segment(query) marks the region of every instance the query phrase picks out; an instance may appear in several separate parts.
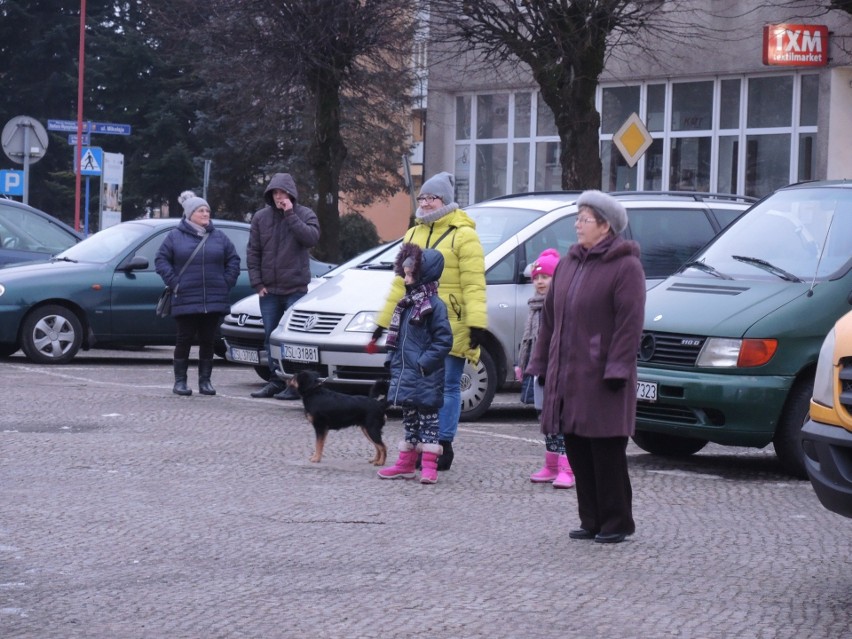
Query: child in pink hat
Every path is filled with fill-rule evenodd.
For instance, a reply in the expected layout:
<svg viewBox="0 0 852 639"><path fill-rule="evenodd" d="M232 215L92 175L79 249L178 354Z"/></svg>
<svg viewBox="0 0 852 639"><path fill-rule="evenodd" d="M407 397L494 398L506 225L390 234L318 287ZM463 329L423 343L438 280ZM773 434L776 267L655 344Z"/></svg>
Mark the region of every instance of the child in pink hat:
<svg viewBox="0 0 852 639"><path fill-rule="evenodd" d="M529 311L518 355L518 364L515 368L516 379L522 382L521 400L525 403L534 405L540 416L543 394L543 388L537 384L534 376L523 374L538 335L541 310L560 256L556 249L545 249L533 264L530 273L534 287L534 294L528 301ZM545 439L545 461L542 468L530 476L532 483L551 483L554 488L570 488L574 486L575 480L565 452L563 436L559 434L554 435L546 434Z"/></svg>

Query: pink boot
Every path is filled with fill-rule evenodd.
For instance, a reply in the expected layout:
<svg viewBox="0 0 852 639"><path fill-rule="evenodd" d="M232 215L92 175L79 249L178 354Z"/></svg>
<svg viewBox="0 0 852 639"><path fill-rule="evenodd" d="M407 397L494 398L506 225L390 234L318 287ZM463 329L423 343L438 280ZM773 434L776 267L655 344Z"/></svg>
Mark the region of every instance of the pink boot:
<svg viewBox="0 0 852 639"><path fill-rule="evenodd" d="M410 479L415 477L415 465L418 454L411 443L402 441L399 445L399 455L398 459L394 465L390 467L380 469L377 473L380 478L387 479L397 479L399 478Z"/></svg>
<svg viewBox="0 0 852 639"><path fill-rule="evenodd" d="M422 444L421 471L420 483L425 484L435 484L438 478L437 469L437 458L442 452L442 446L439 444Z"/></svg>
<svg viewBox="0 0 852 639"><path fill-rule="evenodd" d="M534 483L551 483L558 477L558 468L559 454L554 452L547 451L545 455L545 462L543 467L538 471L530 476L530 481Z"/></svg>
<svg viewBox="0 0 852 639"><path fill-rule="evenodd" d="M563 454L558 457L558 474L552 484L553 488L572 488L575 484L575 478L566 455Z"/></svg>

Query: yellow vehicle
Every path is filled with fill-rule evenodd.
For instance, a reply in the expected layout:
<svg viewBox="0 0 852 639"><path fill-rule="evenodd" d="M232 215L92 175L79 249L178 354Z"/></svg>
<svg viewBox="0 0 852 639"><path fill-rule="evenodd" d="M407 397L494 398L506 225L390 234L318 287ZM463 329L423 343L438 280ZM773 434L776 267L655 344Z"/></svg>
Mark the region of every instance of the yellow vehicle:
<svg viewBox="0 0 852 639"><path fill-rule="evenodd" d="M819 500L827 509L852 519L852 311L839 319L824 341L819 356L816 372L813 395L810 404L810 417L802 431L802 442L806 470Z"/></svg>

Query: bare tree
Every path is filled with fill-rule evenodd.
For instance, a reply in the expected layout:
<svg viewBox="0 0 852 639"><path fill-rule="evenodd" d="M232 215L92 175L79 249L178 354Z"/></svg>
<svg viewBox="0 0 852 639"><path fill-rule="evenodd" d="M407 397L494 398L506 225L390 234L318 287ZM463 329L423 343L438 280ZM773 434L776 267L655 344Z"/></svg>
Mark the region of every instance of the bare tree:
<svg viewBox="0 0 852 639"><path fill-rule="evenodd" d="M601 119L595 107L596 89L608 55L616 48L628 44L650 51L649 38L664 38L673 44L696 38L696 15L702 2L650 0L640 2L623 0L444 0L430 0L432 34L437 43L444 43L457 50L472 52L479 63L525 63L540 90L541 98L552 111L561 144L562 188L569 189L599 187L601 183L601 166L598 132Z"/></svg>
<svg viewBox="0 0 852 639"><path fill-rule="evenodd" d="M366 204L399 191L403 184L400 172L401 156L410 150L410 102L413 88L411 58L415 13L411 2L398 0L209 0L200 14L197 0L177 0L161 4L161 17L170 28L182 29L197 51L195 69L205 79L211 98L206 119L206 132L221 131L224 122L256 129L250 140L261 154L252 172L260 183L269 173L286 168L293 173L303 191L306 182L315 196L314 205L323 231L316 253L322 260L337 261L339 248L338 193L347 192L349 206ZM227 108L215 101L224 97L233 100ZM311 175L298 175L297 168L306 166Z"/></svg>

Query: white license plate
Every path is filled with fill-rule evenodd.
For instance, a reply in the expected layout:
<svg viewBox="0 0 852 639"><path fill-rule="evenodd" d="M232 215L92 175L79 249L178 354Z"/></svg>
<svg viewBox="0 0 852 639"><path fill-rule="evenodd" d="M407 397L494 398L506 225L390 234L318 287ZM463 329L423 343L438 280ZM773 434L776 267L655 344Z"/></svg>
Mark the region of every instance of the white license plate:
<svg viewBox="0 0 852 639"><path fill-rule="evenodd" d="M291 361L310 363L319 363L318 348L311 346L281 344L281 359Z"/></svg>
<svg viewBox="0 0 852 639"><path fill-rule="evenodd" d="M658 398L657 393L657 383L638 380L636 388L637 400L649 402L656 402Z"/></svg>
<svg viewBox="0 0 852 639"><path fill-rule="evenodd" d="M257 351L253 350L236 348L232 347L231 350L231 360L255 364L259 364L259 355Z"/></svg>

